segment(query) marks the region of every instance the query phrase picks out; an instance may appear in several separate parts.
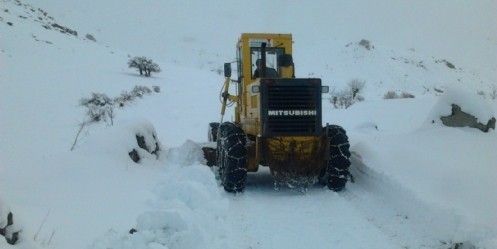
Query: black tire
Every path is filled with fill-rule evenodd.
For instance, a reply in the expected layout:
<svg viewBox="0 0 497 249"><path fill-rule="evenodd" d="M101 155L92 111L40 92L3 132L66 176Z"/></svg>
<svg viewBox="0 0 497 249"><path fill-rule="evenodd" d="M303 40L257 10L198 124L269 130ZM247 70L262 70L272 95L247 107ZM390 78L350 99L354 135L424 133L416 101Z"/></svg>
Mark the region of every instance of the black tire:
<svg viewBox="0 0 497 249"><path fill-rule="evenodd" d="M211 122L210 124L209 122L208 133L208 141L211 142L216 142L217 140L217 136L219 125L220 125L219 122Z"/></svg>
<svg viewBox="0 0 497 249"><path fill-rule="evenodd" d="M321 175L321 181L326 184L329 189L336 192L344 189L350 174L349 172L349 168L351 164L350 157L351 156L350 149L350 145L345 131L342 127L335 125L329 125L323 129L325 129L325 131L328 135L330 146L330 157L327 162L324 171Z"/></svg>
<svg viewBox="0 0 497 249"><path fill-rule="evenodd" d="M240 192L244 191L247 172L247 159L246 136L243 130L238 126L230 122L225 122L219 126L219 136L217 140L217 164L219 167L219 174L222 185L227 192Z"/></svg>

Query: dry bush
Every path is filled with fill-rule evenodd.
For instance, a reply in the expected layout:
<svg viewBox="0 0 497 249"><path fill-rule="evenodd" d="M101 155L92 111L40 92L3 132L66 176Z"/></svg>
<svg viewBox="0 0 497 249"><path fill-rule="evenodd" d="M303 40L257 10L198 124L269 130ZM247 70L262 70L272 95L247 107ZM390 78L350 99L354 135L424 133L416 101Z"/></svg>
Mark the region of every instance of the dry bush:
<svg viewBox="0 0 497 249"><path fill-rule="evenodd" d="M397 92L393 91L387 91L389 92L385 93L383 98L386 99L390 99L407 98L414 98L416 97L412 94L407 92L403 92L399 94Z"/></svg>
<svg viewBox="0 0 497 249"><path fill-rule="evenodd" d="M398 98L398 94L394 91L387 91L389 92L385 93L383 98L386 99L394 99Z"/></svg>

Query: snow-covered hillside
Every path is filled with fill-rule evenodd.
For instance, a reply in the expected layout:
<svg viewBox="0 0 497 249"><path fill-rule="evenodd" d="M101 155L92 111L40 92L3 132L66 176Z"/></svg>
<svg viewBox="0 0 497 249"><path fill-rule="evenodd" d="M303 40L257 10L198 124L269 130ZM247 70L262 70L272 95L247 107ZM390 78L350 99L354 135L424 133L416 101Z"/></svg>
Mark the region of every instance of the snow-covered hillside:
<svg viewBox="0 0 497 249"><path fill-rule="evenodd" d="M497 4L491 1L466 2L440 1L393 2L389 1L254 1L241 3L221 0L207 1L63 1L1 0L0 21L0 228L5 226L8 211L14 214L14 230L21 230L19 243L13 246L0 237L0 248L400 248L450 248L461 242L468 248L497 248L497 131L485 133L468 128L447 128L431 119L446 114L447 100L455 98L479 117L496 116L497 102L491 95L497 87L497 34ZM303 193L289 189L274 190L272 177L267 169L248 176L246 192L236 196L225 193L217 184L215 172L204 165L198 143L205 142L207 123L220 120L218 95L223 78L219 73L222 63L234 60L236 40L241 32L265 32L292 33L295 40L294 55L298 77L322 77L323 82L339 91L353 78L365 81L364 100L347 109L333 109L327 95L323 96L324 122L339 124L347 130L351 142L353 183L349 183L345 191L337 193L316 186ZM104 93L113 98L135 86L159 87L160 91L151 93L116 111L114 124L102 122L85 127L74 151L69 151L86 113L78 101L95 93ZM156 134L162 149L158 158L148 157L136 165L128 155L136 131ZM162 72L149 78L141 77L126 64L131 56L148 56L161 65ZM410 99L382 99L387 91L406 92L416 96ZM463 89L464 95L450 93L454 86Z"/></svg>

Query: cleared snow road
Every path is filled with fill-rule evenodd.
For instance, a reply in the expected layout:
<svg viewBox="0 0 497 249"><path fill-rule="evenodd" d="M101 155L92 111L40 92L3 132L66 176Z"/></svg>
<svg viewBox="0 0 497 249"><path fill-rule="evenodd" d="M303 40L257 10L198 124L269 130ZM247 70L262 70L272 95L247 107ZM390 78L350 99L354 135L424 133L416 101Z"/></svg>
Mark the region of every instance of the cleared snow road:
<svg viewBox="0 0 497 249"><path fill-rule="evenodd" d="M406 190L387 177L377 174L362 164L359 155L352 155L352 172L356 178L356 183L349 183L345 191L336 194L317 184L305 193L290 189L274 190L272 177L267 168L262 168L259 172L248 174L245 192L236 196L226 194L230 202L224 225L228 227L227 241L236 242L233 248L352 248L449 248L451 241L445 240L456 226L457 221L444 218L443 210L437 210L422 203Z"/></svg>
<svg viewBox="0 0 497 249"><path fill-rule="evenodd" d="M243 194L229 197L229 210L227 216L227 225L232 227L230 236L236 237L227 240L240 242L233 248L373 248L402 248L387 234L357 208L353 199L349 197L350 191L338 194L316 185L304 194L294 190L288 189L274 190L272 177L267 169L263 168L260 172L248 175L246 190Z"/></svg>

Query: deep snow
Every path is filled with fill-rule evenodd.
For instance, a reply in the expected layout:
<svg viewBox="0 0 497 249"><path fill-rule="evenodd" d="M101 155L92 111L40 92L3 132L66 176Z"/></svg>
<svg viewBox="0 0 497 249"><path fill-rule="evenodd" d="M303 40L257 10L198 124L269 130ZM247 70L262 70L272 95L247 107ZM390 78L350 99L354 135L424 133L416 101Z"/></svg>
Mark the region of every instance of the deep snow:
<svg viewBox="0 0 497 249"><path fill-rule="evenodd" d="M497 39L495 32L497 4L490 1L455 3L448 1L418 1L414 3L381 1L315 2L306 3L275 1L260 9L261 0L250 4L218 0L207 3L196 1L178 3L157 1L139 2L105 1L88 2L47 0L43 2L2 0L0 27L0 116L0 226L5 225L6 212L13 211L16 229L22 229L20 244L11 247L0 237L0 248L326 248L449 248L454 242L464 242L483 248L497 248L497 153L497 132L484 133L467 128L449 128L429 121L446 113L455 100L481 120L497 113L497 101L490 96L497 80ZM356 179L344 192L335 193L316 186L303 193L290 189L274 190L272 178L266 168L249 176L245 193L235 196L224 193L216 181L214 172L204 165L198 143L205 142L207 123L219 120L219 92L223 78L218 72L224 62L233 60L235 42L240 32L293 32L297 74L303 77L322 77L326 84L341 90L353 77L366 81L363 101L346 110L334 108L323 95L324 121L341 125L347 130L352 147L352 172ZM117 111L116 123L93 125L86 129L75 150L69 151L84 113L77 100L99 91L113 97L137 85L160 86L161 92L150 94ZM134 134L138 132L157 135L162 151L158 159L152 156L135 165L127 154L134 145ZM144 79L125 66L129 56L150 55L164 71ZM55 22L78 31L78 37L43 28L46 22ZM383 95L390 90L414 94L417 98L382 100ZM357 43L362 39L369 39L375 49L368 50ZM83 38L86 33L94 34L97 43ZM457 68L451 69L446 62L453 63ZM320 33L309 27L320 27ZM275 18L275 10L283 14ZM139 231L129 234L131 227ZM484 91L486 99L477 94Z"/></svg>

